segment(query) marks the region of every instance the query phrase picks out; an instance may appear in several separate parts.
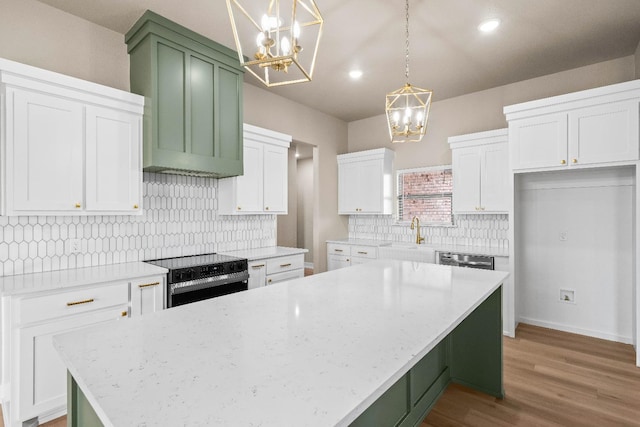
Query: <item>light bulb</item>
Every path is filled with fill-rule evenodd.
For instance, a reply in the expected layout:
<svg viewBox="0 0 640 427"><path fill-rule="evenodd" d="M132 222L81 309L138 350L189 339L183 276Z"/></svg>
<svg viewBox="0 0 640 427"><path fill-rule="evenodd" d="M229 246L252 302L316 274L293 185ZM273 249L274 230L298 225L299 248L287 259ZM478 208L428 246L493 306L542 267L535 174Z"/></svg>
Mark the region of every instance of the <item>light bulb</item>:
<svg viewBox="0 0 640 427"><path fill-rule="evenodd" d="M263 32L259 32L261 33L258 33L256 40L257 47L263 48L264 47L263 42L265 38L265 34Z"/></svg>
<svg viewBox="0 0 640 427"><path fill-rule="evenodd" d="M422 111L418 111L416 115L416 121L419 123L423 122L422 121L422 117L423 119L422 114L423 116Z"/></svg>
<svg viewBox="0 0 640 427"><path fill-rule="evenodd" d="M301 31L299 23L296 21L295 20L293 27L293 37L297 39L298 38L299 38Z"/></svg>
<svg viewBox="0 0 640 427"><path fill-rule="evenodd" d="M282 37L280 44L281 48L281 51L283 55L289 55L289 54L291 50L291 45L289 41L286 37Z"/></svg>
<svg viewBox="0 0 640 427"><path fill-rule="evenodd" d="M399 122L400 116L399 112L397 111L396 110L393 114L393 121L396 125Z"/></svg>
<svg viewBox="0 0 640 427"><path fill-rule="evenodd" d="M405 111L404 122L406 124L411 122L411 110L408 106Z"/></svg>
<svg viewBox="0 0 640 427"><path fill-rule="evenodd" d="M269 31L271 27L270 26L270 17L269 19L268 15L264 14L261 19L261 26L263 31Z"/></svg>

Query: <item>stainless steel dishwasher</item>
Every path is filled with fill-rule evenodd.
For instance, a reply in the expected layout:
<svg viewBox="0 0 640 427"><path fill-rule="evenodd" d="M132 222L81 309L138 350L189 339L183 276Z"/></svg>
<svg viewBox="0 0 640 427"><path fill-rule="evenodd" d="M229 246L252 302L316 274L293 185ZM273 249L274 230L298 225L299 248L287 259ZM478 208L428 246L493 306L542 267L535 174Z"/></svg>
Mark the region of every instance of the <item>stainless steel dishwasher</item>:
<svg viewBox="0 0 640 427"><path fill-rule="evenodd" d="M490 256L476 255L448 252L440 252L438 260L439 264L470 268L494 270L494 257Z"/></svg>

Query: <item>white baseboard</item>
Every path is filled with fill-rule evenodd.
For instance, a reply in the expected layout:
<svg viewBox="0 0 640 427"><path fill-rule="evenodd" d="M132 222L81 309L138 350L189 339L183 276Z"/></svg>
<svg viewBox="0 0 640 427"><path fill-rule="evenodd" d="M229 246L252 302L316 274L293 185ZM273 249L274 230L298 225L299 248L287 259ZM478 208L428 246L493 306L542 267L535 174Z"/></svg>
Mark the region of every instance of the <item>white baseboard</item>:
<svg viewBox="0 0 640 427"><path fill-rule="evenodd" d="M313 271L314 266L313 268L313 263L311 262L305 262L304 264L304 268L307 269L312 269Z"/></svg>
<svg viewBox="0 0 640 427"><path fill-rule="evenodd" d="M628 344L632 344L633 342L632 337L628 336L623 336L597 331L579 328L567 325L560 324L552 322L548 322L524 317L520 317L519 322L536 326L563 331L596 338Z"/></svg>

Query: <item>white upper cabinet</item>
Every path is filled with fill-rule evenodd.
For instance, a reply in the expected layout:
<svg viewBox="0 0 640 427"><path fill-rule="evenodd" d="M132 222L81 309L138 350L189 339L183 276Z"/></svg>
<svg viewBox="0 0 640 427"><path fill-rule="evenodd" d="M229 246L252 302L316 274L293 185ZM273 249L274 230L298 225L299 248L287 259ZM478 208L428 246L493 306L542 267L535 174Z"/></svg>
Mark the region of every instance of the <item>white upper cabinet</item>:
<svg viewBox="0 0 640 427"><path fill-rule="evenodd" d="M639 126L640 80L628 82L505 107L504 111L509 123L509 140L511 155L511 168L515 171L551 170L599 166L611 166L627 162L633 162L639 159Z"/></svg>
<svg viewBox="0 0 640 427"><path fill-rule="evenodd" d="M219 180L219 213L225 215L264 214L288 214L288 151L292 138L287 135L250 125L243 124L243 175Z"/></svg>
<svg viewBox="0 0 640 427"><path fill-rule="evenodd" d="M452 152L453 190L453 212L458 213L484 213L507 212L508 208L509 168L508 145L507 141L508 135L507 129L496 130L452 137L448 139Z"/></svg>
<svg viewBox="0 0 640 427"><path fill-rule="evenodd" d="M2 186L2 213L6 215L59 215L136 214L141 212L142 190L142 173L141 156L143 97L126 92L6 60L0 58L0 86L5 95L2 100L2 127L0 131L0 142L4 155L0 163L5 179Z"/></svg>
<svg viewBox="0 0 640 427"><path fill-rule="evenodd" d="M338 214L393 214L393 166L394 152L385 148L338 155Z"/></svg>

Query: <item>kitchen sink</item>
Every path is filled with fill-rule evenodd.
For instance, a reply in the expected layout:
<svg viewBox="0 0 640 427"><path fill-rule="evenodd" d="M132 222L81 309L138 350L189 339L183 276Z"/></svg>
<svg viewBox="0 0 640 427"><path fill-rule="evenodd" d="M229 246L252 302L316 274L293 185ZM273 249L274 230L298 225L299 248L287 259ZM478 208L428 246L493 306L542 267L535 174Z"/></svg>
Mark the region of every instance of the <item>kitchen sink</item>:
<svg viewBox="0 0 640 427"><path fill-rule="evenodd" d="M380 259L392 259L416 261L431 263L435 263L435 249L426 245L419 245L415 243L394 242L389 245L380 246L378 252Z"/></svg>

